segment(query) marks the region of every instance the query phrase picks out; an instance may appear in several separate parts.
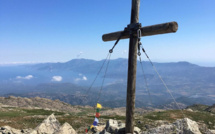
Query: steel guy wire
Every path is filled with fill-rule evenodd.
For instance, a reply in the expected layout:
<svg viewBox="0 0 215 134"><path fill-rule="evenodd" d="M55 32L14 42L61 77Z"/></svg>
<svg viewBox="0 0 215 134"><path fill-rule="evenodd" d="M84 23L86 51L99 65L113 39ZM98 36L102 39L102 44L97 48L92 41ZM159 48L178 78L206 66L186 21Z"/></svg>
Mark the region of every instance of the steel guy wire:
<svg viewBox="0 0 215 134"><path fill-rule="evenodd" d="M86 94L88 97L89 92L94 84L96 80L102 69L105 64L105 63L110 55L112 54L110 53L108 53L105 60L103 61L102 65L97 73L97 74L90 86L87 91ZM86 95L84 99L88 98L86 97ZM79 106L81 104L79 101ZM80 101L81 101L81 100L80 99Z"/></svg>
<svg viewBox="0 0 215 134"><path fill-rule="evenodd" d="M143 74L145 83L146 89L148 93L151 105L152 105L151 95L149 90L147 81L144 71L142 63L141 56L139 54L139 59L141 67Z"/></svg>
<svg viewBox="0 0 215 134"><path fill-rule="evenodd" d="M149 57L145 51L143 47L142 46L142 51L143 51L145 55L148 59L156 73L162 82L167 91L170 95L172 98L174 102L181 112L184 118L185 118L185 116L181 108L176 101L174 97L170 91L166 84L159 73L154 65Z"/></svg>
<svg viewBox="0 0 215 134"><path fill-rule="evenodd" d="M110 61L111 53L110 53L107 64L104 75L103 79L100 90L97 101L98 102L101 96L101 91L102 93L104 83L106 76L107 71L109 66Z"/></svg>

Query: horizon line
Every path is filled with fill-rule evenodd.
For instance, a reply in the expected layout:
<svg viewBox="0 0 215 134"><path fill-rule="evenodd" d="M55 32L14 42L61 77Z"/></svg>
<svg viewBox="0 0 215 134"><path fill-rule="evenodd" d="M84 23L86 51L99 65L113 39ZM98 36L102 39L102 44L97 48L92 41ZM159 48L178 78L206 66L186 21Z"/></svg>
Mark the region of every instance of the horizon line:
<svg viewBox="0 0 215 134"><path fill-rule="evenodd" d="M20 65L33 64L37 64L52 63L64 63L68 62L72 60L76 60L80 59L79 60L83 59L88 60L101 61L105 59L97 60L93 59L79 58L75 58L67 61L28 61L16 62L18 61L14 62L6 62L0 63L0 66L7 66ZM215 63L212 64L212 62L200 62L196 63L187 61L155 61L152 63L174 63L185 62L196 65L204 67L215 67ZM125 59L129 59L127 58L114 58L116 59L112 59L110 60ZM143 60L145 61L143 62L149 62L147 61ZM138 61L140 60L138 59L137 59ZM206 64L208 65L205 65Z"/></svg>

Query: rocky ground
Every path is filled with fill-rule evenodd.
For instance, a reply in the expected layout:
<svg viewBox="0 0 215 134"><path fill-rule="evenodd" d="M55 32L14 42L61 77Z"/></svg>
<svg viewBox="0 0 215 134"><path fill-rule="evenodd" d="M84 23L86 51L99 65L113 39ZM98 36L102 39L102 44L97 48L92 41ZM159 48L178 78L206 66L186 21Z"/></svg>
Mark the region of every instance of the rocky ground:
<svg viewBox="0 0 215 134"><path fill-rule="evenodd" d="M85 133L85 129L93 123L95 115L95 108L88 106L72 106L63 102L57 100L53 101L48 99L38 98L39 97L33 98L9 97L8 98L0 97L0 102L3 104L0 104L0 134L74 134L76 133L81 134ZM137 108L135 112L135 134L169 134L173 133L178 134L215 134L215 116L213 110L214 106L197 105L193 105L181 111L177 110L146 109ZM88 133L95 134L124 134L125 130L125 108L102 108L99 126L94 128ZM69 108L62 108L67 107Z"/></svg>
<svg viewBox="0 0 215 134"><path fill-rule="evenodd" d="M55 118L54 114L49 115L44 121L35 128L33 129L20 129L22 130L15 129L9 126L4 126L0 128L0 133L3 134L76 134L75 130L74 130L70 124L66 123L65 123L62 125L60 125L59 121Z"/></svg>
<svg viewBox="0 0 215 134"><path fill-rule="evenodd" d="M3 134L77 134L77 133L70 124L66 122L62 125L60 125L59 121L55 118L54 114L49 115L44 121L35 128L33 129L23 129L21 130L15 129L9 126L4 126L0 128L0 133ZM134 133L137 134L201 134L199 127L199 126L196 122L189 119L190 118L185 118L183 119L179 119L177 120L173 123L164 124L160 126L153 128L151 128L146 131L141 131L141 129L137 127L134 128ZM93 129L87 133L96 134L125 134L125 124L120 121L110 119L104 124L100 123L97 127L91 128ZM208 129L204 132L207 134L215 134L215 130L212 130Z"/></svg>

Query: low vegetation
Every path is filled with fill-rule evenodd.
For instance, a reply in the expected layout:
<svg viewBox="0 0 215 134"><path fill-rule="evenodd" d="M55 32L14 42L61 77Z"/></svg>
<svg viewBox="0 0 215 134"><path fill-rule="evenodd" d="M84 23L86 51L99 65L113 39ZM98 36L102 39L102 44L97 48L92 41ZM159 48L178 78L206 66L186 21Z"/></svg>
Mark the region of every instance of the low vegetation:
<svg viewBox="0 0 215 134"><path fill-rule="evenodd" d="M40 124L47 116L53 113L54 113L57 118L61 124L67 122L72 125L74 129L78 132L83 132L86 127L91 125L94 119L94 112L96 112L92 109L86 108L82 108L81 112L77 113L68 113L66 114L62 112L53 111L41 109L27 109L23 108L7 107L2 107L4 108L0 108L0 126L8 125L14 128L20 129L27 128L34 128ZM158 126L162 124L171 123L179 119L186 117L198 122L199 123L203 123L210 129L214 129L215 123L215 115L209 112L200 110L192 111L186 110L180 111L182 110L168 110L166 111L156 111L148 113L142 114L136 114L135 117L135 126L139 127L142 130L146 130L146 129ZM109 115L111 116L101 116L99 121L104 123L109 119L114 119L119 120L123 122L125 122L125 116L113 115Z"/></svg>

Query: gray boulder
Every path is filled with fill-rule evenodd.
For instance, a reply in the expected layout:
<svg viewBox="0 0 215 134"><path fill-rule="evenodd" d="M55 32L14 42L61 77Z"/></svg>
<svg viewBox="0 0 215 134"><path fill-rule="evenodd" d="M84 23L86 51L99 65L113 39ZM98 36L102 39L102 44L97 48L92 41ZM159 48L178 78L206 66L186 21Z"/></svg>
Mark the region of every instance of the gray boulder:
<svg viewBox="0 0 215 134"><path fill-rule="evenodd" d="M15 129L9 126L4 126L0 128L0 134L24 134L20 131L22 130Z"/></svg>
<svg viewBox="0 0 215 134"><path fill-rule="evenodd" d="M184 133L187 134L201 134L200 130L199 132L199 127L197 123L196 122L189 119L190 118L185 118L183 119L177 120L174 124L176 127L178 129Z"/></svg>
<svg viewBox="0 0 215 134"><path fill-rule="evenodd" d="M117 133L119 129L123 128L124 126L125 128L125 124L123 123L118 122L117 120L109 119L106 124L106 127L105 128L107 132L112 133Z"/></svg>
<svg viewBox="0 0 215 134"><path fill-rule="evenodd" d="M194 121L191 120L187 118L183 118L185 119L180 119L175 122L172 124L166 125L162 125L158 127L147 130L149 131L142 132L142 134L174 134L172 133L177 134L201 134L201 132L199 130L198 124Z"/></svg>
<svg viewBox="0 0 215 134"><path fill-rule="evenodd" d="M41 124L36 127L35 130L38 134L53 134L54 132L59 130L60 126L60 125L59 121L55 118L54 114L51 114L48 118L44 120ZM34 133L36 132L31 132Z"/></svg>
<svg viewBox="0 0 215 134"><path fill-rule="evenodd" d="M101 132L99 133L102 134L125 134L125 123L120 122L116 120L110 119L109 119L106 124L106 125L105 129ZM134 134L140 134L140 130L141 131L138 127L135 127L134 130Z"/></svg>

